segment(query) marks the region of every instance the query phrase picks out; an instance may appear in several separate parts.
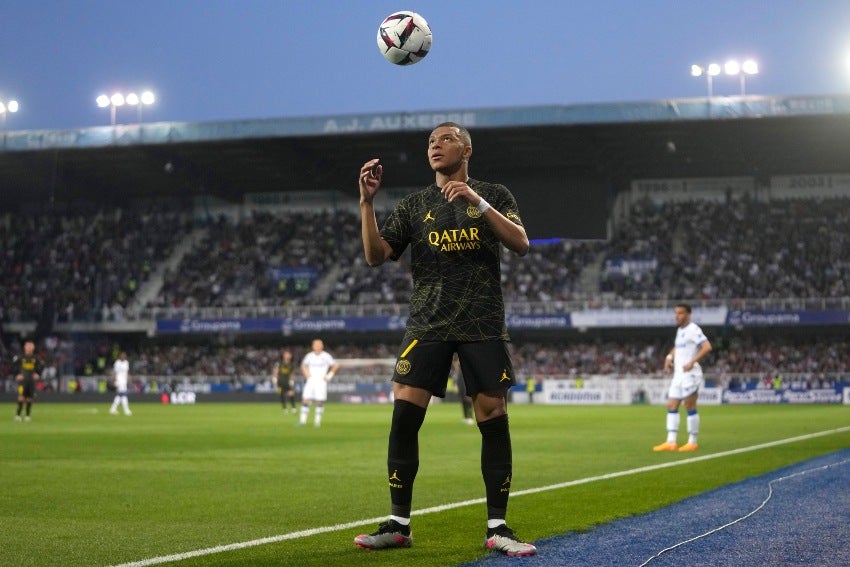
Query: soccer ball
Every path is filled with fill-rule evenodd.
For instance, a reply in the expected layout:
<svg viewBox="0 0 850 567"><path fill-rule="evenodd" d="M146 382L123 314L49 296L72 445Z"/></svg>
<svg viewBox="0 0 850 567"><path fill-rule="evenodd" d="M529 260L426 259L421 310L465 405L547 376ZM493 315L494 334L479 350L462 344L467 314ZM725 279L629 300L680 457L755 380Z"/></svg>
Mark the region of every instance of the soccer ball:
<svg viewBox="0 0 850 567"><path fill-rule="evenodd" d="M432 33L425 19L417 13L408 11L400 11L390 15L380 24L377 36L377 44L383 56L389 61L397 65L410 65L421 61L428 53L431 47L432 39Z"/></svg>

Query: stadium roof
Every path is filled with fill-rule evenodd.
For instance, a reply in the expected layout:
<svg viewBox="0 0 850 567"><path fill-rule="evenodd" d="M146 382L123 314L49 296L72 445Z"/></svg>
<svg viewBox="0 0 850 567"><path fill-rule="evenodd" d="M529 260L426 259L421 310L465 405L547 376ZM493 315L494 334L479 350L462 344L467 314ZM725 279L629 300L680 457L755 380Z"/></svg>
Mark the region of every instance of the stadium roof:
<svg viewBox="0 0 850 567"><path fill-rule="evenodd" d="M431 178L425 158L426 132L441 121L454 120L472 129L475 151L470 170L476 178L499 180L501 174L527 171L584 172L604 178L613 189L625 188L632 179L673 177L754 176L844 172L850 163L850 96L798 97L735 96L620 104L600 104L388 113L201 123L148 123L53 131L11 131L0 136L0 184L3 204L13 206L38 200L65 202L80 199L120 202L138 196L212 194L235 200L245 192L355 188L356 172L362 162L377 155L385 164L386 183L396 186L420 185Z"/></svg>

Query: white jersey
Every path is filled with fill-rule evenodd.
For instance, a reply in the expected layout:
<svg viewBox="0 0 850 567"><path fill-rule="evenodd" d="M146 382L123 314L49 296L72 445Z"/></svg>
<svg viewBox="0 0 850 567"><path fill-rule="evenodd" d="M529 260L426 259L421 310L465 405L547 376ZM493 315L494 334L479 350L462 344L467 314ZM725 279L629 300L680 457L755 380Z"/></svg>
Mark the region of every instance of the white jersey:
<svg viewBox="0 0 850 567"><path fill-rule="evenodd" d="M692 370L686 373L682 370L683 366L695 358L698 352L700 347L707 339L702 330L697 324L690 322L687 326L678 328L675 342L674 357L674 376L681 376L690 375L695 377L703 375L699 363L694 364Z"/></svg>
<svg viewBox="0 0 850 567"><path fill-rule="evenodd" d="M318 353L311 351L304 358L301 365L306 368L308 376L302 392L302 398L305 400L311 400L322 402L327 401L327 383L325 378L335 361L331 355L325 351Z"/></svg>
<svg viewBox="0 0 850 567"><path fill-rule="evenodd" d="M311 351L303 359L302 365L307 368L308 374L308 380L324 379L330 368L335 364L335 360L328 352L324 351L317 354Z"/></svg>
<svg viewBox="0 0 850 567"><path fill-rule="evenodd" d="M118 392L126 392L127 390L129 371L129 361L119 359L114 362L115 385Z"/></svg>

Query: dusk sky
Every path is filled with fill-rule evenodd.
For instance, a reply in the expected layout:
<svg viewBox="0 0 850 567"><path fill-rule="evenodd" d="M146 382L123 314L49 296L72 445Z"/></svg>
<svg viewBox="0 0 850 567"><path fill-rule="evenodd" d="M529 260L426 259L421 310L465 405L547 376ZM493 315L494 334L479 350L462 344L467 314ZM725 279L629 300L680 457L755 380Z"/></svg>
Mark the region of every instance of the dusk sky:
<svg viewBox="0 0 850 567"><path fill-rule="evenodd" d="M20 109L0 122L4 130L77 128L110 124L109 112L94 103L100 93L153 90L158 100L143 111L143 121L210 121L383 112L491 108L534 105L627 102L707 96L707 80L690 76L690 65L749 58L757 60L761 73L746 79L748 95L850 95L850 0L719 0L712 2L684 0L511 1L259 0L51 0L8 0L0 11L0 103L17 99ZM380 57L375 38L378 25L387 14L411 8L427 18L434 35L432 51L422 62L409 67L396 67ZM739 95L739 79L721 75L713 81L715 95ZM117 114L118 123L136 122L137 111L122 107Z"/></svg>

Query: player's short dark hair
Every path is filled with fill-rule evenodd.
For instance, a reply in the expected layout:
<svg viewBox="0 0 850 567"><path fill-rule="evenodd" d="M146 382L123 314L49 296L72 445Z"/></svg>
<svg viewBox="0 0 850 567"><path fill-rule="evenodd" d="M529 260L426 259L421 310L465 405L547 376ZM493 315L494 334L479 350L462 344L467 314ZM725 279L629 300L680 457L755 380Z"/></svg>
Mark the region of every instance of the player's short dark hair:
<svg viewBox="0 0 850 567"><path fill-rule="evenodd" d="M692 309L690 304L686 303L680 303L676 305L677 308L681 308L685 310L688 314L692 313Z"/></svg>
<svg viewBox="0 0 850 567"><path fill-rule="evenodd" d="M455 122L448 121L437 125L434 129L443 127L447 127L456 128L463 142L468 146L472 146L471 139L471 135L467 128Z"/></svg>

